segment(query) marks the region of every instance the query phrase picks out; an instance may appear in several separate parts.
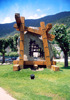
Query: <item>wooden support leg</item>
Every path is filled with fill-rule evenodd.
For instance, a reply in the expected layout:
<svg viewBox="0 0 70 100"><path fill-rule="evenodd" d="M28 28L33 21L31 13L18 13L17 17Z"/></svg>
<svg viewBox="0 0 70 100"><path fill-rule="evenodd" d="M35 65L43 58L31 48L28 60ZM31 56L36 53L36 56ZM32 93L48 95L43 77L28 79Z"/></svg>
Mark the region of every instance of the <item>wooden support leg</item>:
<svg viewBox="0 0 70 100"><path fill-rule="evenodd" d="M43 42L44 49L44 53L46 62L46 66L47 68L51 68L51 64L49 52L48 44L46 32L45 23L43 22L40 23L41 26L42 34L41 33Z"/></svg>
<svg viewBox="0 0 70 100"><path fill-rule="evenodd" d="M24 67L24 17L21 17L21 21L20 30L20 54L19 61L20 69L23 69Z"/></svg>

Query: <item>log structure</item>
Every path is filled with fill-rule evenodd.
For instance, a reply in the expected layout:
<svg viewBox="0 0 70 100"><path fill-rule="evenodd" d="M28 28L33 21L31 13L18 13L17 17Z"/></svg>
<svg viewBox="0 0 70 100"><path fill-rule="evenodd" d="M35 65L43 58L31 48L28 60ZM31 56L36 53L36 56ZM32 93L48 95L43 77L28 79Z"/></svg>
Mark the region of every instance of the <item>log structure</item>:
<svg viewBox="0 0 70 100"><path fill-rule="evenodd" d="M25 26L25 18L24 17L20 17L20 14L17 13L15 14L16 24L14 24L14 29L15 27L17 31L20 31L20 52L19 61L16 60L14 61L13 62L14 65L15 63L17 67L17 69L22 69L24 68L24 65L46 65L47 68L51 68L52 65L55 64L53 65L57 64L53 61L51 63L50 58L50 57L48 45L48 40L52 41L55 37L54 35L48 33L51 28L52 28L52 24L50 24L50 23L45 26L45 23L44 22L40 22L40 28L39 26L37 31L37 29L30 28ZM26 31L31 32L33 34L37 34L42 36L43 45L44 49L45 60L43 61L24 61L24 32ZM15 66L15 65L13 66L14 70L13 68L14 71L16 69Z"/></svg>

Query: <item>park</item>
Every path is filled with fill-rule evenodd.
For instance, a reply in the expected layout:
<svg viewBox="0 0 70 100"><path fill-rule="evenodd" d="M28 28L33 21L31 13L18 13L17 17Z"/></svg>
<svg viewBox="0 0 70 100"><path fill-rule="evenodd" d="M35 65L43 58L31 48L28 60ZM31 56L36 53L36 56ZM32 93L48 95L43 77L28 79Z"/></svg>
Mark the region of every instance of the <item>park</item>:
<svg viewBox="0 0 70 100"><path fill-rule="evenodd" d="M70 0L0 0L0 100L70 100Z"/></svg>
<svg viewBox="0 0 70 100"><path fill-rule="evenodd" d="M47 40L48 40L52 41L54 38L58 41L60 41L58 38L59 36L55 34L56 35L50 34L48 33L52 26L51 24L48 24L45 26L44 22L42 22L40 23L41 27L40 26L38 30L36 29L34 29L24 26L24 17L21 17L21 19L19 14L15 14L16 24L14 24L14 28L16 28L16 30L20 31L19 50L19 60L17 60L13 59L13 62L9 64L5 65L6 64L1 64L0 67L0 87L4 88L7 92L9 94L17 100L52 100L69 100L70 98L70 66L70 62L67 57L68 56L66 52L69 52L69 46L68 43L70 42L66 41L65 43L67 43L68 47L68 49L66 46L64 51L64 49L65 48L61 47L62 45L59 46L63 49L65 54L66 54L66 59L64 64L62 61L57 61L59 62L53 60L52 56L50 56L51 54L49 46L48 47L49 43ZM36 48L30 55L34 56L33 55L32 53L34 53L38 52L40 57L44 58L43 60L41 59L38 60L38 59L35 60L32 58L25 61L24 58L25 51L27 46L25 42L24 44L24 31L28 31L27 34L32 34L32 38L34 37L35 40L35 37L42 34L42 38L43 44L40 49L40 44L38 46L37 42L35 42L31 40L30 45L30 47L32 42ZM33 79L31 79L30 76L33 75L36 77ZM11 43L13 42L10 42L11 38L12 37L9 37L10 39L5 42L9 41L9 43ZM44 53L41 49L43 46L44 47ZM61 25L61 29L63 27L65 29L64 25ZM1 44L3 43L0 39ZM10 44L5 45L6 47ZM41 41L38 42L42 43ZM33 35L33 34L37 34L35 35ZM16 39L18 39L17 36ZM63 41L60 42L64 43L63 42ZM68 51L65 51L66 49ZM3 62L5 60L4 58ZM58 24L57 26L59 27ZM42 51L37 51L40 50ZM42 56L44 55L45 57ZM32 70L31 68L32 65ZM62 29L61 31L63 31ZM36 39L38 39L37 37ZM2 52L1 50L0 52ZM30 36L31 38L31 35ZM31 48L30 49L31 51ZM27 55L27 52L26 53ZM28 54L29 56L29 53Z"/></svg>

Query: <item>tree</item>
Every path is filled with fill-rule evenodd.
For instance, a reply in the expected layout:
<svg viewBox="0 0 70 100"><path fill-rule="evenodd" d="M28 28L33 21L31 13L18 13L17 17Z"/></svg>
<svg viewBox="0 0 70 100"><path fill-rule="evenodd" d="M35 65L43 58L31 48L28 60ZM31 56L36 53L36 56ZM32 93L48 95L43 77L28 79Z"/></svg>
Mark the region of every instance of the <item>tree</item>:
<svg viewBox="0 0 70 100"><path fill-rule="evenodd" d="M9 36L8 38L8 42L10 47L12 51L17 51L17 41L19 36L20 35L16 34L13 36Z"/></svg>
<svg viewBox="0 0 70 100"><path fill-rule="evenodd" d="M6 39L8 39L9 46L13 52L14 50L14 43L13 36L10 36Z"/></svg>
<svg viewBox="0 0 70 100"><path fill-rule="evenodd" d="M55 40L56 40L58 44L61 48L64 53L65 58L65 62L64 66L67 67L68 67L68 55L70 48L70 43L69 45L70 40L69 33L70 35L70 30L67 30L66 25L62 24L58 25L60 24L57 24L53 26L52 32L55 36Z"/></svg>
<svg viewBox="0 0 70 100"><path fill-rule="evenodd" d="M59 56L58 58L60 58L60 56L61 51L58 51L53 45L53 49L52 47L54 57L57 58L57 55Z"/></svg>
<svg viewBox="0 0 70 100"><path fill-rule="evenodd" d="M20 35L16 34L13 36L9 36L7 39L3 38L0 39L0 52L1 52L3 56L3 60L2 63L5 63L5 56L6 50L5 49L9 46L10 47L12 51L17 51L17 40L19 36Z"/></svg>
<svg viewBox="0 0 70 100"><path fill-rule="evenodd" d="M4 50L8 47L9 43L8 45L8 40L6 39L2 39L4 38L0 39L0 52L2 53L3 57L2 63L5 63L5 55L6 51Z"/></svg>
<svg viewBox="0 0 70 100"><path fill-rule="evenodd" d="M19 35L20 34L15 34L13 38L14 43L13 41L14 45L14 51L17 51L17 42Z"/></svg>

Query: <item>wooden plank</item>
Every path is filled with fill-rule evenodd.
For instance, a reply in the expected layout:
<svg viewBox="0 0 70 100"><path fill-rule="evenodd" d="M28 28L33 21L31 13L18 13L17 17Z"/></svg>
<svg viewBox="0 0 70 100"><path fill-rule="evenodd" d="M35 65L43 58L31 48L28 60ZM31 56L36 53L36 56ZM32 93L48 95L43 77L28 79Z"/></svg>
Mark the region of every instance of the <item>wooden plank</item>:
<svg viewBox="0 0 70 100"><path fill-rule="evenodd" d="M48 39L47 38L46 31L45 24L46 23L42 22L40 24L42 32L41 34L42 34L43 43L45 56L46 63L46 67L49 67L47 68L51 67L50 57L48 45L48 40L47 42ZM45 37L46 39L44 39ZM46 49L46 47L47 47L47 48Z"/></svg>

